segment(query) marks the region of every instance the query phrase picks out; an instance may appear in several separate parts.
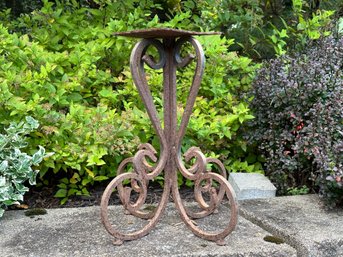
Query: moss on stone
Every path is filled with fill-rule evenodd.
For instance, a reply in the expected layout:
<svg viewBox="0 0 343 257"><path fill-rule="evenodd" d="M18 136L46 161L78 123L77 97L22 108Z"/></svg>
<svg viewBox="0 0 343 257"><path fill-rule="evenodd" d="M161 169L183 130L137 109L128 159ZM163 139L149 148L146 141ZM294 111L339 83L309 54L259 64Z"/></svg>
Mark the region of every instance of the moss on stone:
<svg viewBox="0 0 343 257"><path fill-rule="evenodd" d="M263 238L265 241L277 244L281 244L284 243L284 240L278 237L273 236L269 235L267 236L266 236Z"/></svg>
<svg viewBox="0 0 343 257"><path fill-rule="evenodd" d="M25 215L28 216L43 215L47 214L47 210L43 208L34 208L30 209L26 211L25 210Z"/></svg>

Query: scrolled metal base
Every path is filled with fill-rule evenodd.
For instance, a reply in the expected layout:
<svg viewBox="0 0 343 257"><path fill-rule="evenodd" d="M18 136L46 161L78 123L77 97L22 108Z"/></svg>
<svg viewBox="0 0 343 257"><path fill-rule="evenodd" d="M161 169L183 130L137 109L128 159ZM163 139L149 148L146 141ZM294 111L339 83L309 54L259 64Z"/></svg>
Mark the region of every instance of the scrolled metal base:
<svg viewBox="0 0 343 257"><path fill-rule="evenodd" d="M224 245L224 238L232 232L237 224L238 208L235 198L234 192L226 177L226 172L223 165L218 159L210 158L205 158L198 148L193 147L186 152L185 157L186 162L196 157L196 163L187 170L188 174L183 174L194 182L194 198L200 210L196 212L186 207L182 200L178 189L177 178L165 179L164 189L161 200L153 210L147 211L144 207L145 201L147 196L149 181L155 179L145 172L154 170L154 167L149 165L147 158L151 161L156 161L155 150L150 144L143 144L133 158L128 158L123 161L119 167L117 177L113 179L104 191L101 202L101 219L106 229L115 239L115 245L120 245L124 241L137 239L146 235L153 229L160 218L168 202L170 193L172 194L174 203L183 221L192 231L196 235L204 239L217 242L218 245ZM109 199L116 188L120 199L127 214L149 221L141 230L130 233L124 233L115 228L110 222L108 216L108 211ZM225 196L229 199L229 219L223 230L218 232L207 232L199 228L196 224L194 220L204 218L214 213L218 212L218 208ZM206 169L209 163L217 165L222 174L218 174ZM132 173L123 173L126 166L131 163L136 171ZM133 203L131 196L133 191L139 195ZM210 199L207 203L203 196L204 194L208 194ZM124 181L130 181L130 185L123 185ZM170 158L176 157L176 154L171 154ZM174 158L173 162L177 162L178 158Z"/></svg>
<svg viewBox="0 0 343 257"><path fill-rule="evenodd" d="M200 85L203 72L205 59L201 45L194 38L187 36L178 38L165 38L161 41L154 39L144 39L135 45L131 55L130 64L132 76L160 142L160 153L157 158L157 151L149 144L141 144L137 153L133 157L125 159L118 168L117 177L113 179L104 191L101 202L101 219L106 229L115 239L114 244L121 244L125 241L137 239L146 235L153 229L163 213L171 193L175 205L182 219L187 226L195 235L207 240L214 241L220 245L224 245L224 238L232 232L237 224L238 210L234 192L227 180L224 165L216 158L206 158L199 148L193 146L181 157L181 145L192 111ZM108 213L109 200L116 188L126 213L147 221L142 228L132 232L122 232L110 223ZM182 118L179 126L177 125L176 82L176 69L186 67L192 60L196 60L195 72ZM153 69L163 69L164 127L163 129L144 73L144 63ZM201 229L194 220L204 218L214 213L218 212L218 208L225 196L229 199L229 217L228 222L221 231L212 232ZM161 199L156 208L150 211L145 210L144 206L147 196L149 182L164 172L164 187ZM181 198L178 187L177 171L194 183L194 198L200 210L196 211L186 207ZM180 53L183 45L188 42L195 50L195 55L190 55L183 57ZM148 47L156 47L160 58L157 63L152 57L146 54ZM209 164L216 165L221 174L208 170ZM133 173L124 173L125 169L129 164L133 166ZM134 191L138 196L133 202L131 196ZM204 194L210 195L208 202L204 198ZM189 167L184 163L190 163Z"/></svg>

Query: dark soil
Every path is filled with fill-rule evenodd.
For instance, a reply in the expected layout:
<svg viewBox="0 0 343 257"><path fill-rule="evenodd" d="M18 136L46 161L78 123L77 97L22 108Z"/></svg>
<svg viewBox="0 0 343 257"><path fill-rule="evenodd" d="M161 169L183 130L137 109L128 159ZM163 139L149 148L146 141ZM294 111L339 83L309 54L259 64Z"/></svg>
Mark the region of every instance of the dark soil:
<svg viewBox="0 0 343 257"><path fill-rule="evenodd" d="M26 208L69 208L78 207L95 206L100 205L102 195L105 189L106 185L100 185L90 190L90 196L71 196L67 202L63 205L60 204L60 199L53 197L57 190L58 189L54 188L47 187L36 189L38 188L31 188L29 192L25 194L23 203L20 207L24 206ZM146 202L148 204L158 203L160 200L163 191L161 187L156 185L154 185L149 187ZM194 199L193 189L185 187L181 187L180 190L181 197L186 201L193 201ZM115 192L110 199L110 204L120 204L120 201ZM135 196L133 194L133 199Z"/></svg>

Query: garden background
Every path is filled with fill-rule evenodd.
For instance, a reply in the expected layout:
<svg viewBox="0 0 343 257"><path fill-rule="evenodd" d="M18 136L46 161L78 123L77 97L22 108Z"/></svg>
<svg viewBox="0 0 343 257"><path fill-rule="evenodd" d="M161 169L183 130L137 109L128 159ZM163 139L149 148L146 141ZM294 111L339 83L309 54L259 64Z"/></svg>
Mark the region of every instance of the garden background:
<svg viewBox="0 0 343 257"><path fill-rule="evenodd" d="M21 1L5 0L0 3L0 123L2 133L0 139L0 207L4 208L22 200L25 192L36 183L35 190L51 188L62 205L75 196L86 195L96 186L108 183L116 174L119 163L125 158L133 155L139 143L149 142L158 150L159 144L132 80L128 63L131 50L136 40L113 36L114 32L160 27L200 31L220 31L224 34L199 38L206 55L206 66L203 80L183 145L183 151L197 144L207 155L220 158L229 172L257 172L266 174L277 187L279 195L313 193L320 193L330 207L343 204L342 124L343 46L343 3L339 0L291 0L202 0L198 1L188 0L122 0L118 1L102 0ZM183 71L178 71L177 81L179 106L177 112L182 113L195 67L190 66ZM162 72L149 70L149 82L155 102L162 116ZM178 185L192 187L191 182L180 178ZM160 177L155 182L162 185L164 179Z"/></svg>

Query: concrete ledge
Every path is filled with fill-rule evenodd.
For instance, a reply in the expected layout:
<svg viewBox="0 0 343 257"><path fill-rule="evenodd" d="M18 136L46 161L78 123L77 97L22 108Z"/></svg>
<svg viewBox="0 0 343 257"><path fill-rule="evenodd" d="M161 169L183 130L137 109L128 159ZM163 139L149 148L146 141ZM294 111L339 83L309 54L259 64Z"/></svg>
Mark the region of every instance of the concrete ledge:
<svg viewBox="0 0 343 257"><path fill-rule="evenodd" d="M343 210L329 211L325 210L323 204L317 195L305 195L301 196L277 197L272 199L254 200L250 200L242 201L240 205L240 212L244 217L273 234L284 239L287 243L296 248L298 252L298 256L305 257L343 257Z"/></svg>
<svg viewBox="0 0 343 257"><path fill-rule="evenodd" d="M23 211L7 211L0 223L0 256L13 257L18 256L22 257L31 256L29 257L68 256L72 257L81 256L90 256L94 257L101 256L124 256L145 257L160 256L196 257L201 256L206 257L215 256L238 257L285 257L296 256L295 249L286 244L276 244L267 242L262 239L269 233L241 217L239 219L239 223L235 231L226 238L227 246L218 246L214 243L203 240L193 235L181 221L173 205L169 204L162 220L150 234L138 240L126 242L120 247L112 245L112 239L100 222L98 206L94 207L63 209L49 209L48 214L31 218L25 216ZM217 225L227 222L228 218L222 214L226 207L221 207L218 214L213 215L210 219L204 219L203 223L197 220L201 226L218 229ZM134 223L132 215L120 216L122 212L121 207L113 207L112 212L114 218L123 224L130 224Z"/></svg>
<svg viewBox="0 0 343 257"><path fill-rule="evenodd" d="M8 211L0 221L0 256L15 257L82 256L118 256L151 257L155 256L172 257L217 257L271 257L293 256L304 257L343 257L343 210L325 211L319 197L315 195L301 196L279 197L264 199L240 201L240 214L238 226L235 231L226 238L227 246L218 246L214 243L203 240L193 235L181 221L173 204L169 204L161 221L151 233L139 240L127 242L118 247L112 244L112 238L105 230L100 222L98 206L81 208L48 209L48 214L32 218L25 216L23 211ZM215 214L208 218L195 221L200 226L207 229L218 230L222 229L221 225L228 222L228 216L224 214L227 209L225 205L219 208L219 214ZM111 207L111 221L126 226L130 229L140 227L143 223L130 215L124 215L121 206ZM264 240L268 234L283 239L286 243L276 244ZM192 208L195 204L189 204Z"/></svg>

